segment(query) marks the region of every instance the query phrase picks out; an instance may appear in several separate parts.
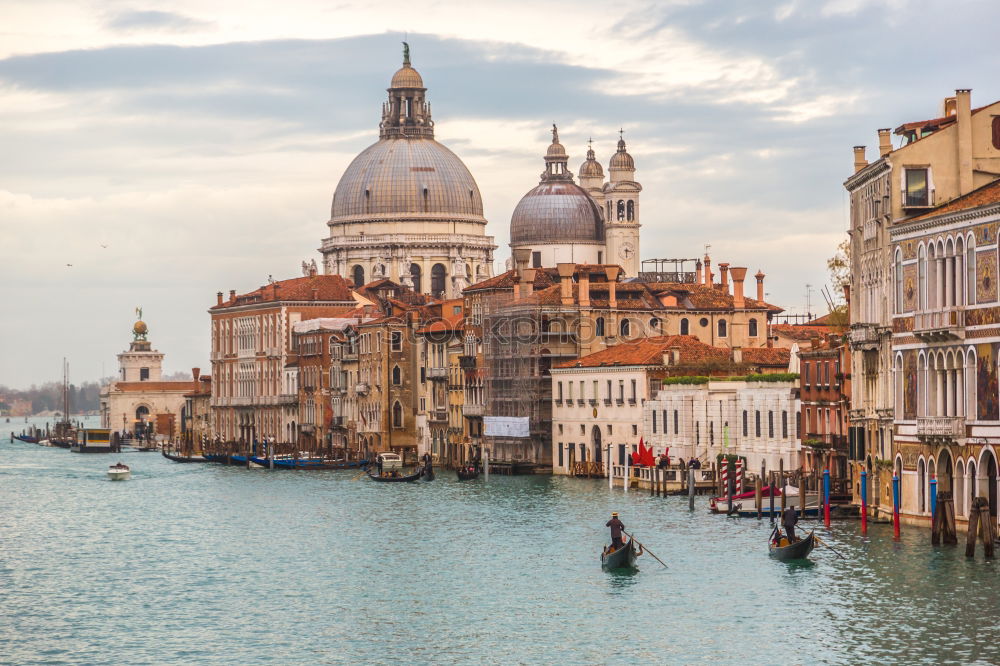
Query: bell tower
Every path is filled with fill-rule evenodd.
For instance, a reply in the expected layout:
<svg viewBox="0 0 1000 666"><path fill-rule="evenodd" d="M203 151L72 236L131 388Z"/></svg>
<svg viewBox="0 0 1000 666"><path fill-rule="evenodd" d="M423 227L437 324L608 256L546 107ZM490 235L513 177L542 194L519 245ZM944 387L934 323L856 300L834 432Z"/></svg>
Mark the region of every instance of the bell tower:
<svg viewBox="0 0 1000 666"><path fill-rule="evenodd" d="M118 354L119 366L119 381L128 382L153 381L160 381L162 373L162 363L164 354L152 348L147 338L148 328L141 318L141 308L137 308L138 319L133 326L133 339L128 350Z"/></svg>
<svg viewBox="0 0 1000 666"><path fill-rule="evenodd" d="M639 218L639 196L643 187L635 180L635 167L633 158L627 151L626 144L623 138L623 130L620 130L617 152L612 156L609 165L609 181L604 187L607 256L606 263L617 263L623 267L626 276L636 277L640 271Z"/></svg>

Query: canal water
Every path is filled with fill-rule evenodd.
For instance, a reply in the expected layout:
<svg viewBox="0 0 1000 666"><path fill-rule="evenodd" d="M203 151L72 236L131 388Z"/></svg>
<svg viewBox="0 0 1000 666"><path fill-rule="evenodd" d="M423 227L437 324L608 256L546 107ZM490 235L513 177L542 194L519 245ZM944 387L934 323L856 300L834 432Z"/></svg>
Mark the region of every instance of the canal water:
<svg viewBox="0 0 1000 666"><path fill-rule="evenodd" d="M848 559L818 548L809 564L776 563L767 556L768 522L708 515L703 497L690 512L685 498L660 498L608 489L605 483L553 477L502 477L461 483L442 470L431 484L376 484L347 472L287 472L172 463L153 453L85 455L6 440L0 440L0 663L310 664L319 663L751 663L998 663L996 615L1000 588L996 563L964 558L964 547L931 548L927 531L909 528L895 544L887 526L873 525L869 541L860 539L858 521L838 522L824 538ZM598 555L607 537L604 524L612 510L669 566L664 568L646 554L632 575L601 572ZM106 481L106 466L120 459L134 468L131 481Z"/></svg>

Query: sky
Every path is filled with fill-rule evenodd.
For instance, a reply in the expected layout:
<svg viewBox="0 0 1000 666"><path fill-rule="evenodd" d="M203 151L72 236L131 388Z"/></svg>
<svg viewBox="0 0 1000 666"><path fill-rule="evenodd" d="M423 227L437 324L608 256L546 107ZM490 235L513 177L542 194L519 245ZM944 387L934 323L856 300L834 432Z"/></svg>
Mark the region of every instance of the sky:
<svg viewBox="0 0 1000 666"><path fill-rule="evenodd" d="M641 258L691 258L703 255L766 274L767 301L804 313L808 283L814 312L824 312L818 289L829 281L825 263L845 236L848 203L842 182L852 173L853 145L868 145L870 159L878 153L876 129L939 116L942 100L957 88L972 88L974 107L1000 99L1000 51L995 48L996 3L992 0L863 0L534 2L378 2L215 0L142 1L0 0L0 285L0 384L19 388L60 378L62 357L70 361L72 381L85 381L117 372L116 354L128 347L136 307L142 307L154 347L165 353L165 372L209 368L209 314L217 291L250 292L268 280L298 277L302 260L317 258L337 180L355 155L376 140L380 108L406 38L433 107L437 138L461 157L480 185L490 234L496 238L498 272L508 255L509 218L519 198L536 184L553 121L577 171L590 137L605 168L622 128L641 183Z"/></svg>

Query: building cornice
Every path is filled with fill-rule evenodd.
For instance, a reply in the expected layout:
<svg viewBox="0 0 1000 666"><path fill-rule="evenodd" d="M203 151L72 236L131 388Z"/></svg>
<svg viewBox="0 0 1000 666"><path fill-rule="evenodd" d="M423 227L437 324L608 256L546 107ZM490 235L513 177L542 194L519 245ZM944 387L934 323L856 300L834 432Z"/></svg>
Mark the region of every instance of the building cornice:
<svg viewBox="0 0 1000 666"><path fill-rule="evenodd" d="M891 170L891 164L883 157L877 161L870 164L844 181L843 185L848 191L852 191L865 184L871 180L881 176Z"/></svg>
<svg viewBox="0 0 1000 666"><path fill-rule="evenodd" d="M966 223L974 220L978 222L988 222L993 220L985 219L991 216L1000 217L1000 203L992 203L975 208L933 216L917 222L908 223L904 220L890 227L890 240L908 240L910 234L916 234L944 225Z"/></svg>

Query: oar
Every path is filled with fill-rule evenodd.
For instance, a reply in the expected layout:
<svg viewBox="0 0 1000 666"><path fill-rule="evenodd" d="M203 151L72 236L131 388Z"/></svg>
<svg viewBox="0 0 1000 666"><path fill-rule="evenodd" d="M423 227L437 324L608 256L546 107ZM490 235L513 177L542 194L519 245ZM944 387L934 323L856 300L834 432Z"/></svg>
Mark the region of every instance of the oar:
<svg viewBox="0 0 1000 666"><path fill-rule="evenodd" d="M813 535L815 540L820 544L828 548L832 551L839 557L846 560L847 558L842 555L831 546L827 543L814 534Z"/></svg>
<svg viewBox="0 0 1000 666"><path fill-rule="evenodd" d="M623 530L623 533L640 546L643 550L643 551L648 553L662 565L666 568L668 568L667 565L650 550L641 543L634 539L634 536Z"/></svg>
<svg viewBox="0 0 1000 666"><path fill-rule="evenodd" d="M351 479L352 481L356 481L360 479L363 476L367 474L367 469L362 469L356 476Z"/></svg>

